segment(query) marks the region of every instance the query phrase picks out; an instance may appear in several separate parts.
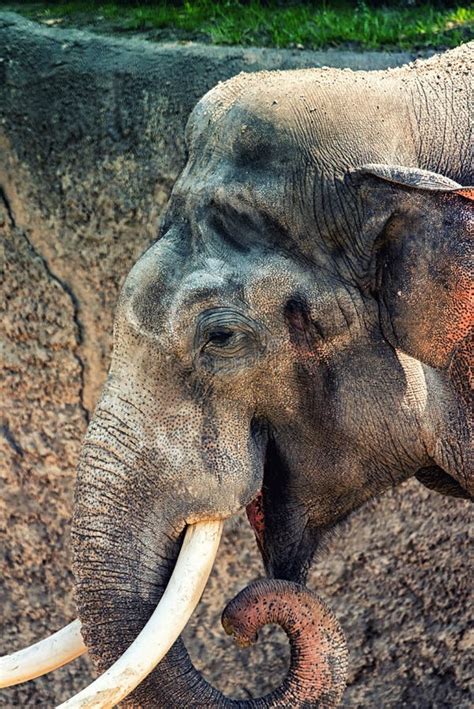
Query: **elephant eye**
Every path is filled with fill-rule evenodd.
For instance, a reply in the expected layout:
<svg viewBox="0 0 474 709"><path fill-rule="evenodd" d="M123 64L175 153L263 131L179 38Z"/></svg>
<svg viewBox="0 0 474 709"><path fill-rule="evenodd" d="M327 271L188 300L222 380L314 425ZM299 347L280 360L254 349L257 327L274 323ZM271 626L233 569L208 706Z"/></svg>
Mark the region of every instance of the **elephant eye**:
<svg viewBox="0 0 474 709"><path fill-rule="evenodd" d="M208 336L208 340L204 347L211 345L219 347L220 346L224 346L229 343L232 338L234 334L231 330L227 329L221 329L219 330L215 330L210 332Z"/></svg>
<svg viewBox="0 0 474 709"><path fill-rule="evenodd" d="M245 353L249 342L249 333L236 331L226 328L212 330L207 336L206 341L202 349L206 352L210 354L214 353L221 356L229 356L236 357Z"/></svg>
<svg viewBox="0 0 474 709"><path fill-rule="evenodd" d="M245 314L239 311L224 307L217 307L201 313L197 325L194 345L201 364L212 369L218 369L239 366L254 360L263 350L263 345L257 323Z"/></svg>

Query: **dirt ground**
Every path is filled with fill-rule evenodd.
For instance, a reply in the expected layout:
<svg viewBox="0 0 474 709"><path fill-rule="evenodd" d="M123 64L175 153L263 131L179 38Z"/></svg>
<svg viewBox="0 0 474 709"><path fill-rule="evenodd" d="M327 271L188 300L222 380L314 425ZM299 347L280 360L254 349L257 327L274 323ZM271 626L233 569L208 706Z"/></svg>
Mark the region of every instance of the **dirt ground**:
<svg viewBox="0 0 474 709"><path fill-rule="evenodd" d="M184 158L183 128L191 106L211 85L241 70L292 66L312 60L289 53L234 50L208 54L198 48L152 47L144 42L97 38L81 32L39 28L16 16L0 14L0 235L2 247L0 306L2 312L0 466L0 528L2 556L0 583L0 652L9 652L39 639L74 618L68 545L75 467L81 440L106 372L110 350L113 308L121 281L138 255L155 236L159 215ZM472 705L472 579L470 575L469 503L433 494L413 480L356 513L330 542L313 567L309 583L330 603L346 632L351 655L349 682L344 707L397 707L466 709ZM214 684L231 696L258 696L277 684L287 664L286 639L278 629L264 630L260 642L248 652L236 649L220 627L219 616L228 599L263 571L250 528L244 518L229 523L210 583L185 636L194 661ZM44 678L0 692L0 707L53 706L87 684L92 674L84 657ZM384 67L382 57L370 61Z"/></svg>

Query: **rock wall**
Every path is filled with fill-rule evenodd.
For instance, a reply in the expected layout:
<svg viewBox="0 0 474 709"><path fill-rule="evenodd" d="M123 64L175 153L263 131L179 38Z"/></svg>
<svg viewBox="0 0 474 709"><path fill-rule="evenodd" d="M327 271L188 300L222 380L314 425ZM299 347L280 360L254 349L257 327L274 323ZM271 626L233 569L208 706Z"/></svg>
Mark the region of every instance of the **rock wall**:
<svg viewBox="0 0 474 709"><path fill-rule="evenodd" d="M0 528L2 547L0 652L11 652L55 630L74 617L68 551L68 539L75 466L82 437L107 370L114 305L121 282L136 258L156 235L159 215L184 160L183 129L192 106L210 86L241 71L327 64L357 68L382 68L406 61L407 55L358 55L151 44L138 40L105 39L82 32L41 27L8 12L0 15L0 226L2 253L0 303L2 313L0 457ZM468 707L468 671L465 655L469 645L465 614L468 607L467 502L440 498L412 482L355 515L316 564L310 581L330 602L346 629L352 654L350 683L345 700L346 707ZM264 630L261 643L247 654L230 647L219 625L219 612L231 595L262 572L250 529L241 519L229 526L213 577L186 638L194 660L214 683L232 696L256 696L277 684L287 660L286 642L280 631ZM0 692L0 706L53 706L84 686L91 677L87 659L81 659L47 677Z"/></svg>

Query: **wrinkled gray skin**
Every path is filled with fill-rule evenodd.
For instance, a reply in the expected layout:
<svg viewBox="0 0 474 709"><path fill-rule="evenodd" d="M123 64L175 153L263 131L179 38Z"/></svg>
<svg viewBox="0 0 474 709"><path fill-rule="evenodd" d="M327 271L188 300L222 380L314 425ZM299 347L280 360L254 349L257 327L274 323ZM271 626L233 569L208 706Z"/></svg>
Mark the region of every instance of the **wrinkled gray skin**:
<svg viewBox="0 0 474 709"><path fill-rule="evenodd" d="M77 602L87 644L99 670L106 668L124 651L148 619L172 571L186 523L232 516L263 490L264 521L253 518L268 575L302 581L323 535L361 504L411 476L444 493L468 497L473 489L468 397L471 270L467 254L473 194L455 187L472 183L468 100L471 45L396 71L360 73L327 69L240 75L209 92L195 108L188 125L189 160L174 189L158 241L141 257L126 280L117 310L114 353L109 377L88 432L79 468L73 536ZM192 669L180 640L157 669L128 700L151 708L224 703Z"/></svg>

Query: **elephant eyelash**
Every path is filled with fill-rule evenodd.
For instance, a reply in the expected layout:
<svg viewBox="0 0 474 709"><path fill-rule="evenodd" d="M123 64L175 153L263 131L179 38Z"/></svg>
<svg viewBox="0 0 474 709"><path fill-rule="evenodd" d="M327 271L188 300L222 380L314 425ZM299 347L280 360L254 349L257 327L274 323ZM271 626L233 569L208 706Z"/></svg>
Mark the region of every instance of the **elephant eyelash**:
<svg viewBox="0 0 474 709"><path fill-rule="evenodd" d="M237 357L241 354L245 353L248 349L249 341L249 337L246 332L242 332L227 330L217 330L209 334L207 341L202 349L203 352L212 353L214 349L216 354L220 356Z"/></svg>

